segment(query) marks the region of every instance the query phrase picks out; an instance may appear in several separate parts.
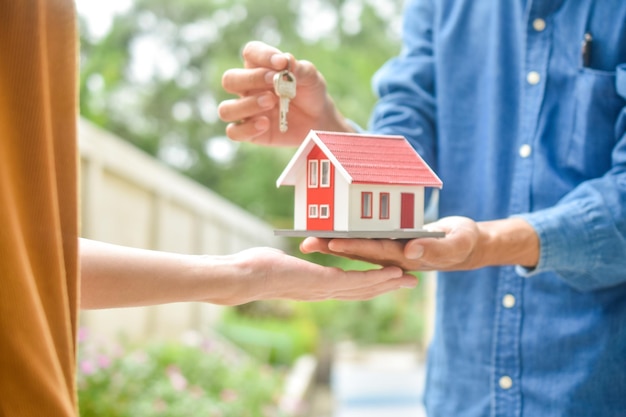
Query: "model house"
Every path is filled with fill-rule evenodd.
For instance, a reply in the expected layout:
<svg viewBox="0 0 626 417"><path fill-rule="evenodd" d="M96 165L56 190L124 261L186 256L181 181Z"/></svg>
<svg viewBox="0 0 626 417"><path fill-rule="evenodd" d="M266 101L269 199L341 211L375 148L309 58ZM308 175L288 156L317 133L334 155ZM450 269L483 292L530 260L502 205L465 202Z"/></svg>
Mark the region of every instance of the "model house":
<svg viewBox="0 0 626 417"><path fill-rule="evenodd" d="M362 237L401 237L403 232L420 232L424 222L424 203L425 187L442 188L442 182L403 136L391 136L311 131L296 152L277 181L277 186L289 185L295 188L294 235ZM284 231L278 234L291 234Z"/></svg>

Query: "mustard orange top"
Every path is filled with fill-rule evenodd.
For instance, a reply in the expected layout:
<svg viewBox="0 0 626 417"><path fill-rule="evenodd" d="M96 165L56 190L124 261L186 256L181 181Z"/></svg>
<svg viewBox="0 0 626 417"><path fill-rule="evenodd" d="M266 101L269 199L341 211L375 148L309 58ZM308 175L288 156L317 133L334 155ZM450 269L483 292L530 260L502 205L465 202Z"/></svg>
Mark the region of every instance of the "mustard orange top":
<svg viewBox="0 0 626 417"><path fill-rule="evenodd" d="M0 0L0 416L44 416L57 417L76 416L75 371L78 283L77 151L76 146L77 101L76 86L77 55L76 18L73 3L69 0Z"/></svg>

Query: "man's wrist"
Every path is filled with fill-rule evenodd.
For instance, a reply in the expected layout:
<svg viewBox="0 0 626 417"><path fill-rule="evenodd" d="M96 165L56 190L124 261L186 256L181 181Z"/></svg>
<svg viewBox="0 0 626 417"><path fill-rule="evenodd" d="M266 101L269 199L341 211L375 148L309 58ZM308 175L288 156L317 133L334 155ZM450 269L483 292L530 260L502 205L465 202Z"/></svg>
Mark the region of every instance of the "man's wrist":
<svg viewBox="0 0 626 417"><path fill-rule="evenodd" d="M539 260L540 244L538 235L532 226L522 218L510 218L501 220L479 222L478 226L480 233L480 257L477 261L483 266L512 265L519 265L528 268L532 268L536 266Z"/></svg>
<svg viewBox="0 0 626 417"><path fill-rule="evenodd" d="M324 118L325 122L321 128L323 130L352 133L358 133L359 131L354 124L344 117L341 113L337 108L331 96L327 94L325 103L326 109L325 113L328 115Z"/></svg>

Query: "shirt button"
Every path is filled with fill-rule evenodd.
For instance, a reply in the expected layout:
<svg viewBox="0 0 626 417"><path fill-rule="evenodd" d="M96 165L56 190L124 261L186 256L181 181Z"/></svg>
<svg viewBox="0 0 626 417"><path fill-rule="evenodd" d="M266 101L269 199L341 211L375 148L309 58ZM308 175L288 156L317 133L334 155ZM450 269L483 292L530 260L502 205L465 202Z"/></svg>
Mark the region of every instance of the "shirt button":
<svg viewBox="0 0 626 417"><path fill-rule="evenodd" d="M539 83L541 79L540 75L539 73L535 71L532 71L527 74L527 82L531 85L535 85Z"/></svg>
<svg viewBox="0 0 626 417"><path fill-rule="evenodd" d="M502 305L506 308L511 308L515 306L516 301L515 297L511 294L507 294L503 297L502 301Z"/></svg>
<svg viewBox="0 0 626 417"><path fill-rule="evenodd" d="M522 158L526 158L530 156L532 152L532 147L526 143L519 148L519 154Z"/></svg>
<svg viewBox="0 0 626 417"><path fill-rule="evenodd" d="M537 18L533 21L532 25L535 30L539 32L543 31L545 29L546 25L545 19Z"/></svg>
<svg viewBox="0 0 626 417"><path fill-rule="evenodd" d="M513 383L512 379L508 376L504 376L499 379L499 385L503 390L507 390L511 388L513 384Z"/></svg>

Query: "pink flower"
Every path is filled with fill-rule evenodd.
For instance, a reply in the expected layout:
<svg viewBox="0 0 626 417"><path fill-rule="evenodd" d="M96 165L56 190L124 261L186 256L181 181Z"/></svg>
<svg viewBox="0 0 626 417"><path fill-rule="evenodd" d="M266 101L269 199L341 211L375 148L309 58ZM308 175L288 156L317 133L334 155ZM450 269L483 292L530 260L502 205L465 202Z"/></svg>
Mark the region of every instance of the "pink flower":
<svg viewBox="0 0 626 417"><path fill-rule="evenodd" d="M159 398L154 401L153 406L156 412L162 412L166 410L167 408L167 404L163 399Z"/></svg>
<svg viewBox="0 0 626 417"><path fill-rule="evenodd" d="M85 375L91 375L95 373L96 371L96 367L91 360L83 360L80 364L80 368L81 372Z"/></svg>
<svg viewBox="0 0 626 417"><path fill-rule="evenodd" d="M238 396L237 392L231 389L225 389L221 392L220 396L222 401L227 403L235 401L238 397Z"/></svg>
<svg viewBox="0 0 626 417"><path fill-rule="evenodd" d="M89 335L89 331L86 327L82 327L78 329L77 339L78 338L78 343L83 343L87 341Z"/></svg>
<svg viewBox="0 0 626 417"><path fill-rule="evenodd" d="M135 352L132 356L132 359L135 363L140 364L144 364L148 362L148 356L145 352L141 351L137 351L139 352Z"/></svg>
<svg viewBox="0 0 626 417"><path fill-rule="evenodd" d="M186 388L188 383L186 379L178 367L174 366L169 366L166 371L173 388L178 391L182 391Z"/></svg>
<svg viewBox="0 0 626 417"><path fill-rule="evenodd" d="M97 358L98 367L101 369L107 369L111 364L111 359L107 356L103 354L99 354Z"/></svg>
<svg viewBox="0 0 626 417"><path fill-rule="evenodd" d="M190 387L189 391L191 394L193 398L200 398L204 396L205 394L204 390L200 387L196 385Z"/></svg>

